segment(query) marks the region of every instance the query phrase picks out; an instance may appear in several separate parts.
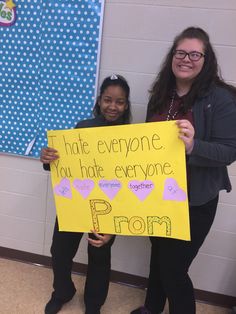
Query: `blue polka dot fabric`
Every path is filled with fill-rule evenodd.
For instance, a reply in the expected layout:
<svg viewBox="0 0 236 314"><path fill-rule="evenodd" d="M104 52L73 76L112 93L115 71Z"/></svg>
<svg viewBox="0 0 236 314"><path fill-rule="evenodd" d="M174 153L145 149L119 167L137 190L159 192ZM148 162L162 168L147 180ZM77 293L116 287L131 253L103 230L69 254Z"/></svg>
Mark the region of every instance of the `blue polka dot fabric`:
<svg viewBox="0 0 236 314"><path fill-rule="evenodd" d="M47 145L46 131L51 130L73 128L79 120L91 117L96 85L97 61L98 60L102 13L103 9L103 1L95 0L46 1L32 0L15 1L17 18L15 24L9 27L0 26L0 151L8 153L38 157L40 153L41 148Z"/></svg>

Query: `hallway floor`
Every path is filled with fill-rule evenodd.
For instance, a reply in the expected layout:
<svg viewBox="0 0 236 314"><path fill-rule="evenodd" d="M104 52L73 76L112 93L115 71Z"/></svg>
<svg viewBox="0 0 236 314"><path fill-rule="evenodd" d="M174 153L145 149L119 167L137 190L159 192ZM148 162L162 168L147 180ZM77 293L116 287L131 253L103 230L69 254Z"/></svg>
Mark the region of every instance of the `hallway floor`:
<svg viewBox="0 0 236 314"><path fill-rule="evenodd" d="M52 285L52 273L51 269L34 265L0 258L0 314L43 314L45 304L48 300L51 294ZM142 304L145 296L145 291L135 288L119 284L111 283L107 301L102 310L101 314L129 314L131 310ZM77 292L72 301L64 306L60 313L65 314L83 314L83 294L84 276L73 275L73 279L77 288ZM197 303L197 314L230 314L231 310L201 303ZM166 309L165 314L169 311Z"/></svg>

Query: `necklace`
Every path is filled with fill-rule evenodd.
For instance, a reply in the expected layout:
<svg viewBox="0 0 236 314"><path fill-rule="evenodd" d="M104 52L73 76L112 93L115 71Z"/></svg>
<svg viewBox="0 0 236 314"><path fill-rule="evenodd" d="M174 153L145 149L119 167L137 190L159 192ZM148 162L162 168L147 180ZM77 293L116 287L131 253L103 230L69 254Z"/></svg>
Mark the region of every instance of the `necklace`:
<svg viewBox="0 0 236 314"><path fill-rule="evenodd" d="M174 111L176 112L171 113L173 106L175 100L176 90L174 90L172 95L170 104L169 109L167 115L166 121L167 119L167 121L174 120L177 115L179 111L179 110Z"/></svg>

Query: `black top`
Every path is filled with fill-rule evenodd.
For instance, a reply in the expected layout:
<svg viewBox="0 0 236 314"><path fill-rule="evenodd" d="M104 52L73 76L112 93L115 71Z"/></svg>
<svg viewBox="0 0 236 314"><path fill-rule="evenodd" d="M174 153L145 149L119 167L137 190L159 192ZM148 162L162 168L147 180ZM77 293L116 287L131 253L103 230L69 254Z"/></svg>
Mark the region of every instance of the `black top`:
<svg viewBox="0 0 236 314"><path fill-rule="evenodd" d="M76 124L75 128L86 128L91 127L108 126L119 125L124 124L123 119L122 117L114 121L107 121L104 116L100 115L94 118L80 121Z"/></svg>

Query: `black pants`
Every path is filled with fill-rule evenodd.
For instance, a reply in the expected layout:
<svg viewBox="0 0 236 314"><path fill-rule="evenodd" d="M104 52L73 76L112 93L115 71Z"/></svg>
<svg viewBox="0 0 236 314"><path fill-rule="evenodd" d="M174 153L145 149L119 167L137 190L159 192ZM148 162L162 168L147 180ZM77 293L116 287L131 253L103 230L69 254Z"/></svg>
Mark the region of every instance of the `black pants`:
<svg viewBox="0 0 236 314"><path fill-rule="evenodd" d="M214 219L218 202L218 195L216 198L201 206L190 206L190 220L191 242L167 238L163 238L151 237L150 239L152 244L151 253L150 270L147 293L145 302L145 306L154 314L162 312L166 301L168 298L170 314L196 314L194 291L192 282L188 274L188 270L191 264L208 233L210 229Z"/></svg>
<svg viewBox="0 0 236 314"><path fill-rule="evenodd" d="M53 286L54 290L52 296L66 302L72 298L76 290L71 277L73 259L78 249L83 233L71 232L60 232L58 229L58 223L56 219L51 249L52 259L52 264L54 276ZM86 281L85 285L84 298L86 309L99 309L105 302L108 293L111 264L111 247L115 238L114 236L107 244L99 248L94 247L88 244L88 265ZM89 236L94 237L91 233Z"/></svg>

